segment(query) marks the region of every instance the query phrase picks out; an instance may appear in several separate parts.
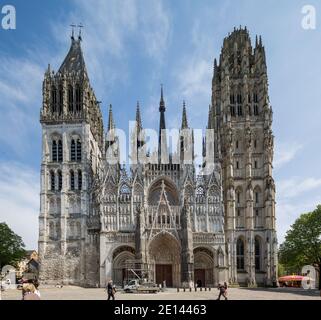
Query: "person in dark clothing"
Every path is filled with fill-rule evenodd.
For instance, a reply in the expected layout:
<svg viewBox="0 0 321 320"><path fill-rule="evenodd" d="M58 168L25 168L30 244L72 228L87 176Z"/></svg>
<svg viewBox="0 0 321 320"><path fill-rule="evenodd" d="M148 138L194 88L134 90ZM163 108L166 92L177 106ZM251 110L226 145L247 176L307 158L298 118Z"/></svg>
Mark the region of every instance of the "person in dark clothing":
<svg viewBox="0 0 321 320"><path fill-rule="evenodd" d="M221 296L222 296L222 294L225 299L226 301L227 299L227 298L225 294L226 290L224 285L220 284L218 285L219 295L217 299L218 300L220 300Z"/></svg>
<svg viewBox="0 0 321 320"><path fill-rule="evenodd" d="M115 300L115 288L114 288L112 280L109 280L108 284L107 285L107 292L108 296L107 300L110 300L112 297L112 300Z"/></svg>

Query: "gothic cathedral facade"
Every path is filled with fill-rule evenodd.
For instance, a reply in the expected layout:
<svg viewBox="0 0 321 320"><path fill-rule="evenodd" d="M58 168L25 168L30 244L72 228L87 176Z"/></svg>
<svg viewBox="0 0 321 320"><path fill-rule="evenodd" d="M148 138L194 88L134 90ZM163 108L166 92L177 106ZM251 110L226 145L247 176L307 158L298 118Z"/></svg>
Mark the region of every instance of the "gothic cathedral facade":
<svg viewBox="0 0 321 320"><path fill-rule="evenodd" d="M265 51L261 38L257 39L253 50L247 29L239 28L225 38L219 62L215 60L212 87L212 99L209 111L207 129L213 133L213 143L208 143L208 136L203 140L203 169L212 158L212 170L196 171L193 146L194 134L188 123L185 102L183 106L182 122L179 131L179 141L175 155L169 152L166 143L166 107L162 88L159 106L160 117L158 149L151 154L144 148L146 144L139 104L136 108L136 121L131 137L134 146L131 151L132 164L127 166L120 164L120 142L110 105L107 129L105 133L100 107L90 83L81 47L81 37L71 39L71 48L57 73L48 68L43 81L43 104L40 116L42 128L42 149L39 236L40 278L42 282L71 284L91 287L104 286L110 278L119 286L133 277L172 287L214 286L225 281L237 285L274 285L277 280L277 242L275 222L275 188L272 173L273 150L272 111L269 101Z"/></svg>

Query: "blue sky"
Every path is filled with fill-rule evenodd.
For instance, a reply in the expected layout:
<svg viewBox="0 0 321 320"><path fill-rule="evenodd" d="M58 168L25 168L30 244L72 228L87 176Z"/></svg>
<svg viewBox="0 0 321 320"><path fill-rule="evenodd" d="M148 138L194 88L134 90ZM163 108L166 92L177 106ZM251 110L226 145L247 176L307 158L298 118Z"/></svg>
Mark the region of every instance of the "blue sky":
<svg viewBox="0 0 321 320"><path fill-rule="evenodd" d="M56 71L62 62L70 46L70 24L82 22L85 27L83 31L83 49L90 78L97 97L101 101L106 124L107 106L112 103L117 127L128 128L128 121L134 119L136 101L140 100L144 127L157 127L160 83L164 84L168 126L175 127L180 122L182 101L186 100L189 121L194 128L205 127L211 92L211 81L214 57L218 58L224 37L236 26L248 26L253 41L256 34L262 35L267 55L270 100L274 111L273 127L276 145L274 167L277 191L277 223L280 243L283 239L285 232L300 213L311 210L321 202L321 169L319 163L321 148L320 122L321 116L321 1L271 0L267 1L247 0L201 0L162 1L158 0L137 1L133 0L96 1L74 0L28 1L0 0L0 8L6 4L14 5L17 12L17 30L0 30L0 221L6 221L14 231L22 236L28 248L37 248L39 201L39 181L41 142L41 130L39 122L39 113L42 101L41 91L43 75L49 62ZM317 24L315 30L305 30L301 27L302 7L308 4L316 6Z"/></svg>

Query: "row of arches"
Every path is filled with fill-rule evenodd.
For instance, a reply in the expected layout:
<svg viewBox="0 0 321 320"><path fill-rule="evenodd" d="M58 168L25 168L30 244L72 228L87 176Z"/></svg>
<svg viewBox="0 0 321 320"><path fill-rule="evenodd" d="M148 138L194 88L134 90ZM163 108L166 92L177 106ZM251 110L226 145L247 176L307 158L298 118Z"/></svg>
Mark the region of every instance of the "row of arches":
<svg viewBox="0 0 321 320"><path fill-rule="evenodd" d="M245 100L241 92L239 91L238 93L234 93L230 94L230 104L243 104L243 103ZM248 103L258 103L258 95L256 91L255 90L252 94L250 93L249 92L247 99L248 97Z"/></svg>
<svg viewBox="0 0 321 320"><path fill-rule="evenodd" d="M68 112L72 113L73 112L79 112L81 111L82 103L82 91L80 85L77 84L74 88L72 85L68 85L67 94ZM59 114L63 113L63 108L65 96L64 90L62 85L59 85L57 88L54 84L51 89L51 110L53 113L57 113Z"/></svg>
<svg viewBox="0 0 321 320"><path fill-rule="evenodd" d="M179 286L182 278L181 275L182 270L181 259L181 247L178 241L168 234L164 234L155 236L148 246L147 253L148 251L149 270L148 277L157 284L162 284L166 280L166 286L170 287L175 286ZM193 267L193 274L194 284L199 287L209 286L213 286L215 282L215 267L223 267L225 262L224 254L222 250L215 250L204 247L198 247L193 249L193 255L192 259ZM112 277L115 284L122 285L129 280L135 278L134 274L130 270L130 263L135 262L135 250L129 246L120 246L115 249L112 254Z"/></svg>
<svg viewBox="0 0 321 320"><path fill-rule="evenodd" d="M54 170L50 170L49 174L50 178L49 189L52 191L62 191L63 177L62 171L59 169L55 172ZM74 170L70 170L69 175L69 180L70 178L69 184L69 188L70 190L74 190L79 189L77 190L82 190L82 186L83 180L82 176L82 172L80 169L75 172Z"/></svg>
<svg viewBox="0 0 321 320"><path fill-rule="evenodd" d="M58 138L52 140L51 147L51 156L52 162L62 162L63 160L63 144L62 139ZM80 138L75 139L73 138L70 143L70 161L76 162L81 162L82 158L82 144Z"/></svg>
<svg viewBox="0 0 321 320"><path fill-rule="evenodd" d="M244 207L245 205L246 199L246 192L243 192L243 188L240 186L238 186L235 191L235 199L236 207ZM263 205L263 193L260 186L258 185L256 185L253 190L253 195L254 207L262 207Z"/></svg>
<svg viewBox="0 0 321 320"><path fill-rule="evenodd" d="M248 245L245 240L244 237L239 237L237 241L236 248L237 268L238 271L244 271L246 266L245 264L246 252L246 245ZM260 236L255 236L254 241L254 250L255 270L257 271L261 271L262 269L262 258L263 248L262 250L263 242Z"/></svg>

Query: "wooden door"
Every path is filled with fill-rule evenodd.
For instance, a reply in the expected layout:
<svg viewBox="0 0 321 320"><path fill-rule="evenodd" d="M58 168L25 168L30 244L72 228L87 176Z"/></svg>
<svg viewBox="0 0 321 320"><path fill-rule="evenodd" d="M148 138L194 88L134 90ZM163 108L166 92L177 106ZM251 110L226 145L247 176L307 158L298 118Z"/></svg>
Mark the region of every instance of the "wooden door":
<svg viewBox="0 0 321 320"><path fill-rule="evenodd" d="M167 287L171 287L173 286L172 277L172 265L167 265L159 264L157 265L156 266L156 282L159 286L159 284L163 285L163 281L166 281L166 285Z"/></svg>
<svg viewBox="0 0 321 320"><path fill-rule="evenodd" d="M205 269L195 269L194 272L194 280L198 287L204 287L206 286L205 279Z"/></svg>

